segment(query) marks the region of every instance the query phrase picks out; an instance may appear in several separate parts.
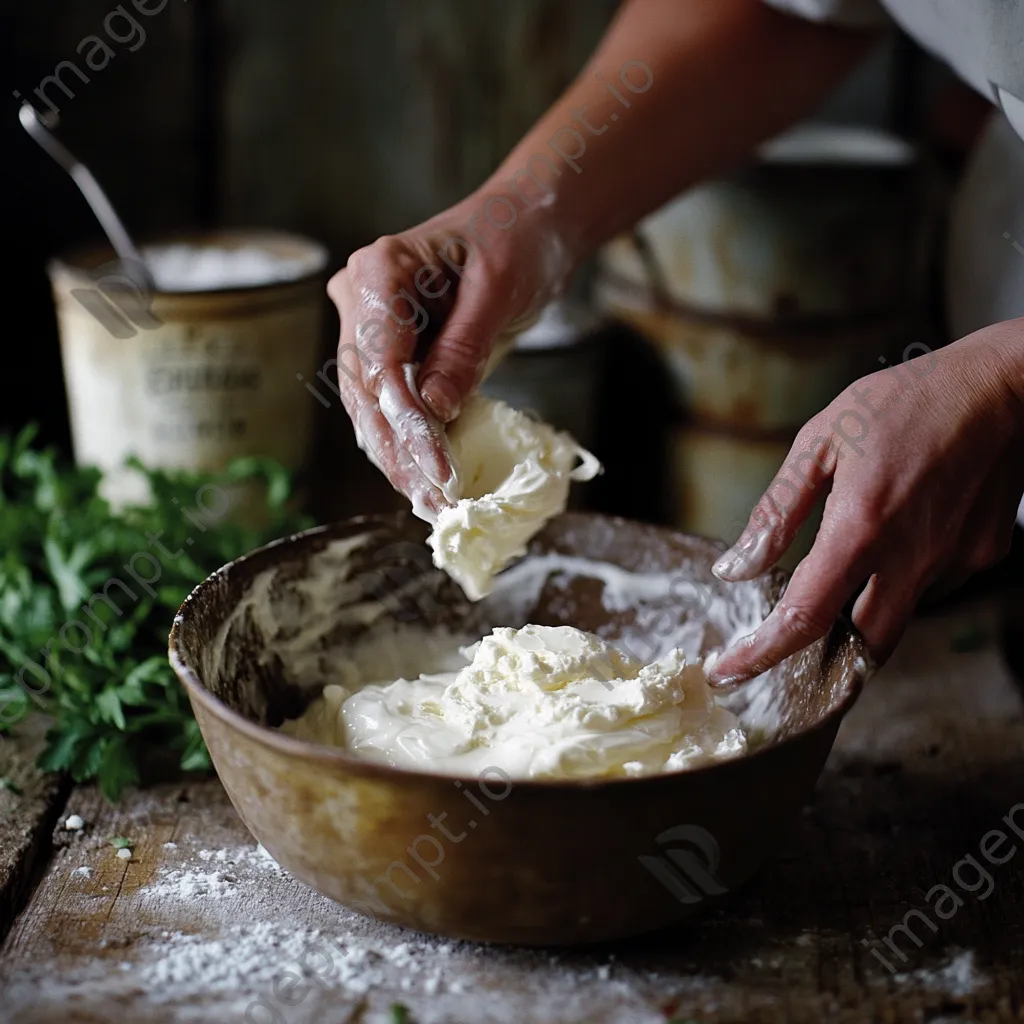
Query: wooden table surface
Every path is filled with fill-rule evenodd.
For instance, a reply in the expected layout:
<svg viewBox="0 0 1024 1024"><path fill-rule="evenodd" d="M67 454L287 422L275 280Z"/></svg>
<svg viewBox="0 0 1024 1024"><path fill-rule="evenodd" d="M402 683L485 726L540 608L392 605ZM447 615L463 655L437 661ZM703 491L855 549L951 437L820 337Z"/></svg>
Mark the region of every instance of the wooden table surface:
<svg viewBox="0 0 1024 1024"><path fill-rule="evenodd" d="M152 1022L328 1024L388 1022L396 1002L408 1006L410 1024L656 1024L670 1019L777 1022L1024 1021L1024 699L994 640L998 608L991 599L916 623L891 663L874 679L844 724L828 766L795 834L759 876L695 926L596 951L555 952L497 949L435 939L363 919L314 894L265 856L240 822L216 779L203 778L132 793L117 807L106 804L93 789L39 776L31 766L31 739L6 743L0 751L0 776L12 777L21 792L0 791L0 1021L9 1022ZM118 859L108 839L119 834L135 844L132 860ZM958 653L952 649L966 630L982 637L982 647ZM62 827L70 813L87 821L80 833ZM997 828L1008 837L998 845L988 834Z"/></svg>

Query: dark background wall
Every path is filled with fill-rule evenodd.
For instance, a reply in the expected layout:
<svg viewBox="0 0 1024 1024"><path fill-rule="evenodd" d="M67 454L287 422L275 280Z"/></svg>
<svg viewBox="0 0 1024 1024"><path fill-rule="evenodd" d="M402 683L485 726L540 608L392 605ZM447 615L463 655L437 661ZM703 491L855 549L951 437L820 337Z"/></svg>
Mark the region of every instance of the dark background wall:
<svg viewBox="0 0 1024 1024"><path fill-rule="evenodd" d="M250 225L299 230L328 243L335 266L355 247L428 216L475 186L576 72L595 44L616 5L612 0L518 0L511 4L473 0L165 0L146 0L151 17L107 0L49 0L43 5L7 2L0 46L8 99L0 123L3 220L10 250L2 285L9 317L0 398L0 430L38 419L45 437L68 446L68 430L54 317L44 268L48 256L98 234L91 214L69 178L25 135L18 123L16 90L29 97L60 61L73 60L91 80L85 84L67 68L62 77L74 95L46 88L60 112L59 136L92 168L132 231L142 237L171 228L208 224ZM917 130L921 90L935 77L934 67L900 37L890 41L825 105L826 116ZM100 71L86 65L96 35L114 51ZM340 416L332 409L327 434L345 432ZM119 11L127 11L146 36L142 38Z"/></svg>

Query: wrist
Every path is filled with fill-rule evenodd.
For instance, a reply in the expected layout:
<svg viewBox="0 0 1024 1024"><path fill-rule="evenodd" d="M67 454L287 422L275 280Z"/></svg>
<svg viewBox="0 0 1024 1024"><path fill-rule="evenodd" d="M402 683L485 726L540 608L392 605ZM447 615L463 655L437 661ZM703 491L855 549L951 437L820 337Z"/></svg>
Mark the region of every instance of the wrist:
<svg viewBox="0 0 1024 1024"><path fill-rule="evenodd" d="M552 282L552 298L560 293L589 251L582 226L585 219L570 207L573 181L566 181L567 171L559 170L546 156L522 152L517 147L475 193L475 206L486 216L488 209L494 219L512 220L514 211L515 223L506 230L516 249L527 259L540 260L544 277Z"/></svg>
<svg viewBox="0 0 1024 1024"><path fill-rule="evenodd" d="M1024 436L1024 317L992 325L962 339L956 344L971 355L970 364L982 382L988 385L996 402L1006 409L1016 432Z"/></svg>
<svg viewBox="0 0 1024 1024"><path fill-rule="evenodd" d="M1012 402L1017 428L1024 436L1024 316L1006 324L1008 338L1005 351L1004 372L1007 391Z"/></svg>

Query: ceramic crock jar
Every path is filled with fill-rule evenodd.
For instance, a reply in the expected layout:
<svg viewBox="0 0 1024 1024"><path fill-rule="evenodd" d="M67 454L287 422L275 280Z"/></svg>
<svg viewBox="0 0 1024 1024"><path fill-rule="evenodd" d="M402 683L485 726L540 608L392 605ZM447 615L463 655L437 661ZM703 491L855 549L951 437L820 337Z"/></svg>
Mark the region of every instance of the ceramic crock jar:
<svg viewBox="0 0 1024 1024"><path fill-rule="evenodd" d="M48 268L55 298L75 460L103 470L103 491L114 503L141 497L139 477L123 469L125 459L132 454L150 467L219 470L238 455L269 456L293 471L301 468L309 449L316 406L300 380L314 376L321 344L327 252L319 243L297 236L264 230L240 230L176 236L157 240L143 251L177 258L178 269L164 267L164 278L172 284L149 292L136 287L110 252L99 248L76 251L52 261ZM201 264L233 259L234 274L216 268ZM255 263L245 283L239 283L238 266Z"/></svg>

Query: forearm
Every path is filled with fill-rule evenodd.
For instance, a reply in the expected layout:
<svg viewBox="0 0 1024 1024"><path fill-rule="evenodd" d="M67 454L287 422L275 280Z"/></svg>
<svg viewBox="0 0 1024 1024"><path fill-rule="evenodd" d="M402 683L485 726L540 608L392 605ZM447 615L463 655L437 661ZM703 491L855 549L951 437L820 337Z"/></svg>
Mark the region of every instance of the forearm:
<svg viewBox="0 0 1024 1024"><path fill-rule="evenodd" d="M875 34L825 27L779 13L757 0L627 0L594 56L573 84L519 143L484 188L524 204L540 204L568 248L574 262L696 181L729 167L762 142L813 110L830 90L868 50Z"/></svg>

